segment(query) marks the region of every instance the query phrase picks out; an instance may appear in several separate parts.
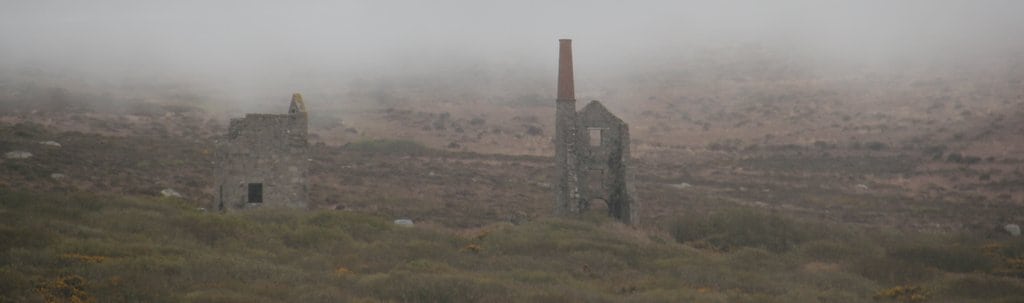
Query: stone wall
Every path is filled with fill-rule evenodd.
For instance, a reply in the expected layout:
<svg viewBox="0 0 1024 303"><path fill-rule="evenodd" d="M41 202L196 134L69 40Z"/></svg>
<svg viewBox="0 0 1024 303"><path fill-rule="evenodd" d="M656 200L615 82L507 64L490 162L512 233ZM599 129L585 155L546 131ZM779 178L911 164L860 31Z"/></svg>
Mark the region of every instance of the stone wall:
<svg viewBox="0 0 1024 303"><path fill-rule="evenodd" d="M556 114L555 150L556 174L554 185L556 193L556 199L555 214L562 215L580 212L578 201L579 197L579 177L577 173L578 160L574 152L578 134L576 117L575 100L563 101L557 101Z"/></svg>
<svg viewBox="0 0 1024 303"><path fill-rule="evenodd" d="M257 207L271 207L304 208L308 207L308 190L307 177L309 169L308 132L308 117L300 96L296 95L293 99L289 114L248 114L243 118L231 119L228 134L218 142L218 146L215 165L217 166L214 209L229 211ZM258 188L253 196L250 187ZM299 107L303 111L293 111Z"/></svg>
<svg viewBox="0 0 1024 303"><path fill-rule="evenodd" d="M597 101L592 101L577 114L578 146L576 154L579 162L580 187L579 200L584 210L590 208L590 203L597 199L603 200L607 204L609 215L628 224L637 224L636 205L633 195L633 176L629 166L630 148L628 125L611 113Z"/></svg>

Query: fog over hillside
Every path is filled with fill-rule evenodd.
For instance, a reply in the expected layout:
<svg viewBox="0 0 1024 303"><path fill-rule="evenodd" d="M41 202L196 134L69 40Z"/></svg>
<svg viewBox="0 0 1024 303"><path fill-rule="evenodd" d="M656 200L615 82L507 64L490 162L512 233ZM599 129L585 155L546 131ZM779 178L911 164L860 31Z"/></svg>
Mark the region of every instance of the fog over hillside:
<svg viewBox="0 0 1024 303"><path fill-rule="evenodd" d="M164 83L189 86L199 94L218 92L217 98L247 100L275 92L300 90L315 94L323 91L342 90L370 82L386 86L422 82L447 90L490 88L496 95L521 86L548 95L553 89L556 38L573 38L576 42L577 73L581 83L615 83L615 77L670 70L675 72L715 60L774 60L805 72L836 74L867 69L966 68L1020 64L1024 58L1024 18L1018 17L1024 8L1021 1L688 1L502 1L302 1L297 3L272 1L39 1L13 0L0 3L0 75L5 79L33 75L35 83L44 78L59 86L87 85L108 88L134 87Z"/></svg>
<svg viewBox="0 0 1024 303"><path fill-rule="evenodd" d="M1024 7L1024 0L547 0L472 1L468 0L0 0L0 302L1024 302Z"/></svg>

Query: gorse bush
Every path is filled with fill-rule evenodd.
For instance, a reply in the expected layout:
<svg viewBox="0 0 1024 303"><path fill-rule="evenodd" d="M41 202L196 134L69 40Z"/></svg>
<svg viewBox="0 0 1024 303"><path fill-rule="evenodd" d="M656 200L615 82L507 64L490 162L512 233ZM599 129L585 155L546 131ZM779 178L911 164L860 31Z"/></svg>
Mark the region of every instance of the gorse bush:
<svg viewBox="0 0 1024 303"><path fill-rule="evenodd" d="M42 297L44 302L51 303L63 302L84 303L91 303L96 301L84 289L87 282L84 278L76 275L69 275L60 277L54 280L41 283L35 289L38 294Z"/></svg>
<svg viewBox="0 0 1024 303"><path fill-rule="evenodd" d="M697 242L696 245L706 245L718 250L729 251L744 247L759 248L775 252L785 252L799 244L810 240L831 238L841 230L795 220L774 214L744 209L733 209L707 216L693 214L679 217L669 226L669 231L678 242L685 243Z"/></svg>
<svg viewBox="0 0 1024 303"><path fill-rule="evenodd" d="M873 297L877 300L890 300L900 302L924 302L929 298L929 294L927 290L919 286L898 286L886 289L879 292Z"/></svg>
<svg viewBox="0 0 1024 303"><path fill-rule="evenodd" d="M921 283L935 278L939 272L924 265L917 263L912 263L885 257L886 256L865 256L842 262L850 269L847 269L853 273L883 285L900 285Z"/></svg>
<svg viewBox="0 0 1024 303"><path fill-rule="evenodd" d="M453 274L414 273L403 271L395 271L391 273L367 276L357 282L360 289L367 295L378 298L400 302L499 302L515 300L513 292L503 283L484 278L479 278L472 275Z"/></svg>
<svg viewBox="0 0 1024 303"><path fill-rule="evenodd" d="M952 246L948 245L924 246L919 244L904 244L889 249L889 255L898 260L910 263L915 263L936 268L944 271L961 273L978 272L991 272L996 265L998 260L992 257L984 255L979 247L968 247L957 245Z"/></svg>
<svg viewBox="0 0 1024 303"><path fill-rule="evenodd" d="M962 277L954 278L949 281L944 283L945 287L941 294L948 297L966 299L981 299L990 302L1020 302L1024 301L1024 285L1021 284L1019 279L977 276Z"/></svg>

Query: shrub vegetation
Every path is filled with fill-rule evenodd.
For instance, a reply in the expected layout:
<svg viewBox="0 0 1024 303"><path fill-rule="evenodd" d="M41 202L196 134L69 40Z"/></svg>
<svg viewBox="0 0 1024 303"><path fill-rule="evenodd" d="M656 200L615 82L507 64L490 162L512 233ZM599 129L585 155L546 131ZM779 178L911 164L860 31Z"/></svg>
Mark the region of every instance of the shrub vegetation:
<svg viewBox="0 0 1024 303"><path fill-rule="evenodd" d="M1021 240L977 240L971 237L909 233L806 221L760 211L740 209L703 216L683 216L666 228L673 241L660 230L635 230L598 216L582 219L541 219L518 225L494 224L474 233L419 226L412 228L397 227L384 219L352 212L259 210L228 214L204 212L177 200L70 193L38 193L0 189L0 302L862 302L883 301L941 302L1018 302L1024 299L1024 288L1017 262L1024 256Z"/></svg>

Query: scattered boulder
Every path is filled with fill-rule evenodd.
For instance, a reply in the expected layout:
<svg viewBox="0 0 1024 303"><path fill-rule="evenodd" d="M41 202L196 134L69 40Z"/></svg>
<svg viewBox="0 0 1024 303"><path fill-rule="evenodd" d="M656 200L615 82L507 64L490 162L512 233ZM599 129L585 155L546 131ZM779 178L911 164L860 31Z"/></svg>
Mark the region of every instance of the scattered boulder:
<svg viewBox="0 0 1024 303"><path fill-rule="evenodd" d="M164 197L183 198L184 198L183 195L176 191L168 188L169 189L164 189L160 191L160 194Z"/></svg>
<svg viewBox="0 0 1024 303"><path fill-rule="evenodd" d="M41 141L40 144L50 146L59 148L63 146L59 143L55 141Z"/></svg>
<svg viewBox="0 0 1024 303"><path fill-rule="evenodd" d="M1019 225L1015 224L1007 224L1003 226L1003 229L1007 232L1012 236L1016 237L1021 235L1021 228Z"/></svg>
<svg viewBox="0 0 1024 303"><path fill-rule="evenodd" d="M7 159L26 159L32 157L33 155L32 153L25 151L11 151L4 154Z"/></svg>
<svg viewBox="0 0 1024 303"><path fill-rule="evenodd" d="M669 184L669 186L675 188L680 189L684 189L692 187L692 185L688 183L684 182L682 182L678 184Z"/></svg>
<svg viewBox="0 0 1024 303"><path fill-rule="evenodd" d="M413 227L414 225L413 221L410 219L396 219L398 220L394 220L394 224L397 225L405 227Z"/></svg>

